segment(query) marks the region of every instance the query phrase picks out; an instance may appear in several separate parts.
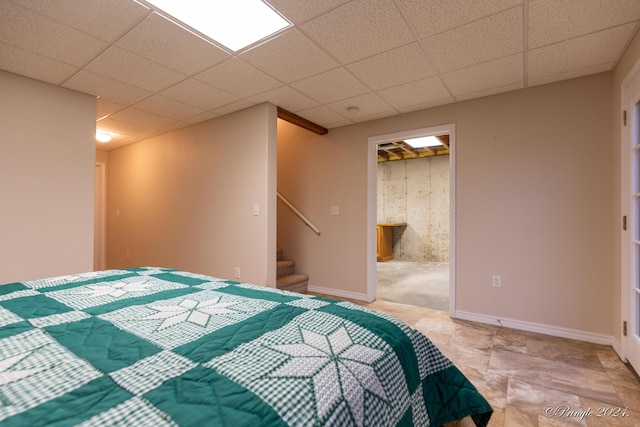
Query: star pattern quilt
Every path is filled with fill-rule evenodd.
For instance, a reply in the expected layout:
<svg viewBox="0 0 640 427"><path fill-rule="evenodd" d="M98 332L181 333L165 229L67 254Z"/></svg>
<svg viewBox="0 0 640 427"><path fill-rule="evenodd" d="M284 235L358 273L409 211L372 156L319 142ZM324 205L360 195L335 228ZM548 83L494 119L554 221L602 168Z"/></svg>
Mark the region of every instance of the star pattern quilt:
<svg viewBox="0 0 640 427"><path fill-rule="evenodd" d="M493 409L454 365L422 334L393 317L352 304L169 269L148 267L96 272L0 285L0 424L4 426L102 426L115 425L142 426L438 426L470 415L478 425L486 425Z"/></svg>

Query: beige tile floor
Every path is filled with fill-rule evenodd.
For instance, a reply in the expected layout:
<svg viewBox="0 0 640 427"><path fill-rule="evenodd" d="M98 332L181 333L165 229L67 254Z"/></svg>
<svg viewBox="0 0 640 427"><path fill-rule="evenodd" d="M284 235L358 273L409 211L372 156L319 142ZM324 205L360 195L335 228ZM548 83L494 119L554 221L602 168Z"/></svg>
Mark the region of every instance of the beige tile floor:
<svg viewBox="0 0 640 427"><path fill-rule="evenodd" d="M441 350L469 379L495 409L489 426L495 427L608 426L640 426L640 383L632 371L625 366L611 347L449 318L448 312L378 300L369 304L360 304L392 315L404 321L427 335Z"/></svg>

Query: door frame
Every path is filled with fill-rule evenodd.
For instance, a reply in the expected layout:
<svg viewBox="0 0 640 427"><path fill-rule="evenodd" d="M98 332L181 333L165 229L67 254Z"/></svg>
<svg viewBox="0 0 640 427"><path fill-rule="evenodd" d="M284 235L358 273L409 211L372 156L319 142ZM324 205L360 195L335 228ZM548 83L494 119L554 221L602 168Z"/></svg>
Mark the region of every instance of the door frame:
<svg viewBox="0 0 640 427"><path fill-rule="evenodd" d="M633 88L632 83L636 82L635 79L640 79L640 59L634 66L624 79L621 86L621 115L626 114L626 123L621 123L621 147L620 151L621 161L621 215L627 218L627 228L621 227L621 279L620 288L621 314L620 325L627 321L628 328L627 335L620 333L620 347L618 353L622 360L627 362L629 353L628 344L629 340L633 338L635 328L634 321L635 317L632 308L635 295L631 285L640 273L637 265L640 261L635 259L635 253L633 240L634 224L634 207L632 202L633 194L632 181L640 179L639 170L634 170L633 163L633 144L634 133L638 134L639 130L634 128L633 110L640 100L640 87ZM640 215L636 210L635 215ZM633 367L638 370L638 366Z"/></svg>
<svg viewBox="0 0 640 427"><path fill-rule="evenodd" d="M102 270L106 269L106 162L95 162L94 187L94 238L94 270Z"/></svg>
<svg viewBox="0 0 640 427"><path fill-rule="evenodd" d="M449 314L453 316L456 310L456 252L455 248L456 238L456 175L455 160L456 142L455 123L448 124L381 135L372 136L368 137L367 181L367 302L375 301L377 291L376 252L377 238L376 234L377 214L377 144L422 136L433 136L445 134L449 134L449 163L450 185L450 242L449 247L450 261L449 265L450 285Z"/></svg>

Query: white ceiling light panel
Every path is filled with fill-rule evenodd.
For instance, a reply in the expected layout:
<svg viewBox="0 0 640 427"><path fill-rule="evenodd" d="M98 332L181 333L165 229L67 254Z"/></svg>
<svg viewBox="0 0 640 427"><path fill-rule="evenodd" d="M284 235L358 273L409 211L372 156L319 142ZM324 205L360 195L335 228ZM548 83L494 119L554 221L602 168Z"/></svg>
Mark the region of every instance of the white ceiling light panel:
<svg viewBox="0 0 640 427"><path fill-rule="evenodd" d="M235 52L254 44L293 25L273 8L261 0L179 0L146 0L146 2L165 14L170 18L174 18L205 36Z"/></svg>

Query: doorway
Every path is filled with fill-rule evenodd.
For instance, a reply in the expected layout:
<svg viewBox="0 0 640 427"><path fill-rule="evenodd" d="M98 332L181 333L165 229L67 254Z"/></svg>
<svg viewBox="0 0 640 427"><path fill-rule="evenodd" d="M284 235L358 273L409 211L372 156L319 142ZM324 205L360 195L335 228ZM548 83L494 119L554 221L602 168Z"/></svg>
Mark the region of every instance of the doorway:
<svg viewBox="0 0 640 427"><path fill-rule="evenodd" d="M379 298L389 300L386 288L378 289L378 274L382 283L390 280L400 286L407 286L403 291L411 300L411 283L422 284L430 282L436 287L432 291L433 297L432 308L448 310L451 315L455 312L455 130L454 124L440 126L377 136L369 138L368 187L368 281L367 296L370 301ZM407 141L419 137L429 137L448 135L449 156L441 156L438 161L440 165L439 176L448 175L446 202L448 210L446 223L447 235L445 245L440 245L425 241L420 235L431 234L434 223L429 224L428 213L416 211L420 207L412 206L403 214L403 208L390 207L389 211L380 215L379 197L381 185L388 185L381 181L378 172L378 148L387 146L394 141ZM399 170L391 173L400 174L400 187L393 183L389 184L389 188L398 188L400 192L407 191L399 203L415 204L428 202L429 197L419 194L412 196L410 191L431 191L427 189L416 188L409 178L410 172L403 176L402 170L411 160L406 160L406 164L399 163L397 167L389 168ZM379 255L380 221L386 226L392 227L387 232L395 242L395 252L405 259L398 262L394 260L383 264L378 263ZM427 297L421 305L427 304L429 290L423 284L421 289L415 288L422 295L414 294L414 305L420 305L420 297ZM438 252L438 246L445 246L446 256L433 254ZM420 169L420 163L413 163L410 167ZM433 171L422 170L420 173L430 175ZM443 288L448 295L442 296ZM441 169L444 160L445 171ZM411 154L408 157L418 157ZM406 183L403 187L402 180Z"/></svg>
<svg viewBox="0 0 640 427"><path fill-rule="evenodd" d="M401 141L378 145L377 225L378 233L377 280L377 299L407 304L444 311L448 311L449 295L449 191L449 135L445 134Z"/></svg>

